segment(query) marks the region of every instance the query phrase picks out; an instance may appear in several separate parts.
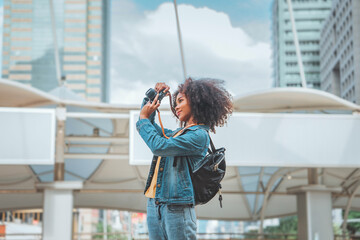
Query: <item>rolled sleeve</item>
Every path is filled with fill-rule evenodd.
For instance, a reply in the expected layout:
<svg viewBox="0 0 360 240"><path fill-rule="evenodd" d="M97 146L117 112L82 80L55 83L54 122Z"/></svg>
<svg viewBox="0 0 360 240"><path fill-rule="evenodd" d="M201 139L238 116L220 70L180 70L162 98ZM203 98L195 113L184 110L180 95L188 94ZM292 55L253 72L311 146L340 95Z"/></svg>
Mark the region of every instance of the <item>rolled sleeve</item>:
<svg viewBox="0 0 360 240"><path fill-rule="evenodd" d="M136 124L137 131L140 133L140 129L144 126L148 124L152 125L149 119L139 119Z"/></svg>
<svg viewBox="0 0 360 240"><path fill-rule="evenodd" d="M150 122L154 124L155 123L155 119L156 111L155 111L149 116L148 120L149 118ZM141 105L141 110L145 104L149 101L149 99L145 97L143 100L142 104Z"/></svg>
<svg viewBox="0 0 360 240"><path fill-rule="evenodd" d="M164 139L154 139L155 141L149 146L155 155L166 156L201 156L206 148L207 138L207 133L203 130L191 130L182 135L175 138Z"/></svg>
<svg viewBox="0 0 360 240"><path fill-rule="evenodd" d="M159 134L162 134L162 130L160 126L157 124L155 122L156 111L154 111L149 117L148 119L151 123L152 124L154 125ZM172 130L164 128L164 131L167 136L171 136L173 132ZM144 98L142 103L141 106L141 110L145 104L149 101L147 98ZM140 118L139 119L140 121Z"/></svg>
<svg viewBox="0 0 360 240"><path fill-rule="evenodd" d="M175 138L171 138L167 139L161 135L159 135L157 130L151 123L148 119L142 119L137 122L137 127L138 131L142 138L153 153L158 156L184 156L203 155L204 149L206 150L206 145L208 138L207 131L199 129L194 130L190 130L183 134Z"/></svg>

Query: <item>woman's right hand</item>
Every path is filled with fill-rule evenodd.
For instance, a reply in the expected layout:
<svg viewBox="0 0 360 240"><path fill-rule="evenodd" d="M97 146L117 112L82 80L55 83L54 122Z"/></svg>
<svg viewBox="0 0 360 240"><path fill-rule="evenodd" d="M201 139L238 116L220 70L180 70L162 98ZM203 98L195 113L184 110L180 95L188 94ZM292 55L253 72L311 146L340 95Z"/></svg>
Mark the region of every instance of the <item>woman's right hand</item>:
<svg viewBox="0 0 360 240"><path fill-rule="evenodd" d="M158 82L160 83L156 83L155 88L156 91L159 92L163 90L165 90L163 91L168 93L166 95L168 96L170 94L169 89L170 91L170 87L166 84L162 82Z"/></svg>
<svg viewBox="0 0 360 240"><path fill-rule="evenodd" d="M140 119L148 119L152 113L156 110L157 110L160 105L160 101L158 101L159 94L158 93L152 102L148 101L142 108L140 112Z"/></svg>

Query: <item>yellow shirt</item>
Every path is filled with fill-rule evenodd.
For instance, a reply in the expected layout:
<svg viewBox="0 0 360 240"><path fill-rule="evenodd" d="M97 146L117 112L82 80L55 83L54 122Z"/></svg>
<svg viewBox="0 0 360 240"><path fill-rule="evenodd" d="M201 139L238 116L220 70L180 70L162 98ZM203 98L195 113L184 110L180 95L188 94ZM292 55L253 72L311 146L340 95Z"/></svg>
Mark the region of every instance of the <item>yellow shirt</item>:
<svg viewBox="0 0 360 240"><path fill-rule="evenodd" d="M147 190L145 194L146 197L151 198L155 198L156 190L156 186L157 178L160 162L161 156L159 156L157 160L157 161L153 177L151 183L151 184Z"/></svg>

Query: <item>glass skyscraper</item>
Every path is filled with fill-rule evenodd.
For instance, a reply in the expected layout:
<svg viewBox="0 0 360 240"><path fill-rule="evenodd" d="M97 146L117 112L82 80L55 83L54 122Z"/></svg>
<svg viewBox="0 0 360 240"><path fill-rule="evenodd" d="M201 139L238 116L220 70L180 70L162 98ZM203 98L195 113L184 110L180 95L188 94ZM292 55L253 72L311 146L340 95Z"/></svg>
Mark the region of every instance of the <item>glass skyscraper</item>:
<svg viewBox="0 0 360 240"><path fill-rule="evenodd" d="M320 89L320 51L319 47L320 41L320 32L323 25L330 12L332 4L332 0L292 0L293 11L304 69L305 77L308 87ZM298 65L295 46L287 0L274 0L272 8L272 25L273 73L273 87L292 87L301 86L300 70Z"/></svg>
<svg viewBox="0 0 360 240"><path fill-rule="evenodd" d="M360 0L334 0L332 11L322 29L320 42L321 46L320 56L321 58L321 88L325 91L330 92L351 102L359 104L360 102L360 16Z"/></svg>
<svg viewBox="0 0 360 240"><path fill-rule="evenodd" d="M66 86L89 101L103 101L108 102L108 74L106 66L108 57L109 23L109 7L110 1L106 0L53 0L53 7L56 30L56 35L59 57L60 76L64 78ZM51 5L49 0L4 0L3 52L2 78L13 80L47 91L51 90L59 86L56 69L54 36L52 26Z"/></svg>

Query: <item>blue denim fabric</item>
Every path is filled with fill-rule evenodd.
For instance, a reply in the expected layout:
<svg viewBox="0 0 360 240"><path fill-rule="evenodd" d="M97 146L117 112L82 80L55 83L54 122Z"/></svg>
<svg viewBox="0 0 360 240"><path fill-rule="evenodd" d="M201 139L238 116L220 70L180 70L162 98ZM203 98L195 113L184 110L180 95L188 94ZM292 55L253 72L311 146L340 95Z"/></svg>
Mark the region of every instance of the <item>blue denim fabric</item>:
<svg viewBox="0 0 360 240"><path fill-rule="evenodd" d="M185 205L174 205L164 204L156 205L154 199L148 199L147 208L147 219L149 235L149 240L191 240L196 239L196 216L195 211L193 206Z"/></svg>
<svg viewBox="0 0 360 240"><path fill-rule="evenodd" d="M160 127L154 121L155 113L150 118L138 120L136 124L137 129L142 138L155 156L153 157L144 193L150 185L154 172L157 159L157 155L161 157L156 187L155 203L160 204L191 204L195 205L194 192L189 170L195 171L200 165L206 154L210 142L208 132L209 127L205 125L198 125L190 127L182 135L172 138L166 139L163 135ZM179 129L172 131L166 128L165 132L167 136L173 136Z"/></svg>

